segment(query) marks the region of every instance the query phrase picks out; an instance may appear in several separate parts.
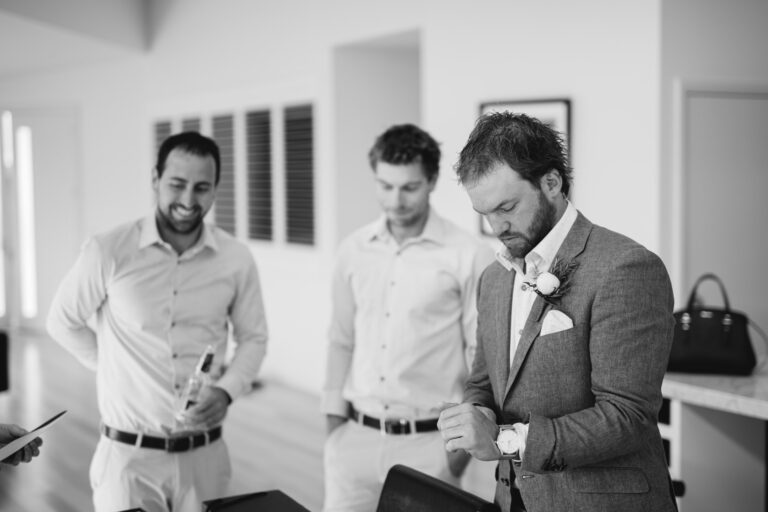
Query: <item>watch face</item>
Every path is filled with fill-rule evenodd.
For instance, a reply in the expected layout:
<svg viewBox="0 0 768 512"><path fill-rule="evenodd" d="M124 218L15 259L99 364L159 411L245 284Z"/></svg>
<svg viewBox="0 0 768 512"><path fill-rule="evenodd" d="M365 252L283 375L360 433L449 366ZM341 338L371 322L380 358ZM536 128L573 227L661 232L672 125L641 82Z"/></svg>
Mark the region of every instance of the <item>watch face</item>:
<svg viewBox="0 0 768 512"><path fill-rule="evenodd" d="M499 432L497 439L497 444L502 453L507 454L512 454L518 450L518 437L515 431L510 429L504 429Z"/></svg>

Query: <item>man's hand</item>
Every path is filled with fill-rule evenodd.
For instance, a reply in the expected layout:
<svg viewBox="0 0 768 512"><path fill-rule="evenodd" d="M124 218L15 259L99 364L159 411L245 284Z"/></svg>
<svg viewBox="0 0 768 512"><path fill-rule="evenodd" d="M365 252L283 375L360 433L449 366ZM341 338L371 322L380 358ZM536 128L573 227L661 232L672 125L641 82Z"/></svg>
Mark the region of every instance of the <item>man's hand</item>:
<svg viewBox="0 0 768 512"><path fill-rule="evenodd" d="M3 464L17 465L21 462L27 463L34 457L39 456L39 446L42 445L42 439L36 438L29 443L17 451L12 455L1 461ZM4 446L17 438L27 434L26 430L16 425L0 424L0 445Z"/></svg>
<svg viewBox="0 0 768 512"><path fill-rule="evenodd" d="M209 429L214 427L222 422L226 415L230 401L229 395L221 388L214 386L206 386L201 389L199 402L188 410L184 412L184 416L189 424L196 425L200 424L204 425Z"/></svg>
<svg viewBox="0 0 768 512"><path fill-rule="evenodd" d="M337 415L329 414L326 416L327 432L327 437L337 428L344 424L349 418Z"/></svg>
<svg viewBox="0 0 768 512"><path fill-rule="evenodd" d="M478 460L498 460L501 456L495 444L499 429L492 411L485 408L466 403L446 408L441 413L437 424L448 451L465 450Z"/></svg>

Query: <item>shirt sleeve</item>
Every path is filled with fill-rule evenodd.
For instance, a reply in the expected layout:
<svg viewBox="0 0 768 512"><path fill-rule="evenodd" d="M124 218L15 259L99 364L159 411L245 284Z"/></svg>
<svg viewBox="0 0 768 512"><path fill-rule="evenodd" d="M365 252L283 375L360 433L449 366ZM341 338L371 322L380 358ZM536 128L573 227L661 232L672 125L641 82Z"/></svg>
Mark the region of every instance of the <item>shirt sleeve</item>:
<svg viewBox="0 0 768 512"><path fill-rule="evenodd" d="M90 239L84 244L78 259L60 285L54 297L47 317L46 326L50 336L78 359L83 365L92 370L96 370L98 357L97 338L93 329L88 325L88 321L101 306L106 297L105 263L100 246L95 239Z"/></svg>
<svg viewBox="0 0 768 512"><path fill-rule="evenodd" d="M464 343L467 367L471 369L476 351L477 310L476 303L478 282L484 270L494 259L494 254L492 248L488 245L484 243L479 243L472 254L471 263L463 281L462 298L462 332Z"/></svg>
<svg viewBox="0 0 768 512"><path fill-rule="evenodd" d="M233 401L249 389L259 372L265 356L268 337L268 332L259 276L256 264L249 250L237 279L237 292L230 308L229 319L232 326L232 332L236 347L234 353L227 370L217 382L216 386L225 390Z"/></svg>
<svg viewBox="0 0 768 512"><path fill-rule="evenodd" d="M332 280L332 314L327 355L325 380L321 405L322 412L346 417L348 413L348 403L343 397L343 389L351 366L355 342L354 321L356 310L356 306L347 268L348 259L341 250L334 269Z"/></svg>

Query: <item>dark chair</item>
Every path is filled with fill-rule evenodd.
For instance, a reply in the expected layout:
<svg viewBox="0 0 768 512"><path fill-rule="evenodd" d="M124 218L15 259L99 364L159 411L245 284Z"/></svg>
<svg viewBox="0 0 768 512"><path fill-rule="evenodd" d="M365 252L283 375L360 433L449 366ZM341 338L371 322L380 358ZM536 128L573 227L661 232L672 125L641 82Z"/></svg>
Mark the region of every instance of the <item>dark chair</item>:
<svg viewBox="0 0 768 512"><path fill-rule="evenodd" d="M203 502L202 512L251 512L257 510L261 512L310 512L306 508L302 506L290 497L278 490L271 490L260 492L227 497Z"/></svg>
<svg viewBox="0 0 768 512"><path fill-rule="evenodd" d="M395 465L389 471L385 480L376 512L407 512L411 511L426 512L499 512L498 506L482 499L475 495L411 468L403 465Z"/></svg>

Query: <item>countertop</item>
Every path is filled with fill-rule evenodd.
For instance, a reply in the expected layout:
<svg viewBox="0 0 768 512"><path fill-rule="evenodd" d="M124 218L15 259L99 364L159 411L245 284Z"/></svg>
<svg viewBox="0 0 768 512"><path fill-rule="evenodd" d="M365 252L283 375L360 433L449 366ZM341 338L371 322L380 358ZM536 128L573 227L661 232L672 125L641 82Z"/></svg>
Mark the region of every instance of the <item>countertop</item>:
<svg viewBox="0 0 768 512"><path fill-rule="evenodd" d="M768 420L768 368L758 368L753 375L746 377L741 377L718 375L699 375L667 372L662 385L662 392L665 398L675 399L691 404L764 420Z"/></svg>

